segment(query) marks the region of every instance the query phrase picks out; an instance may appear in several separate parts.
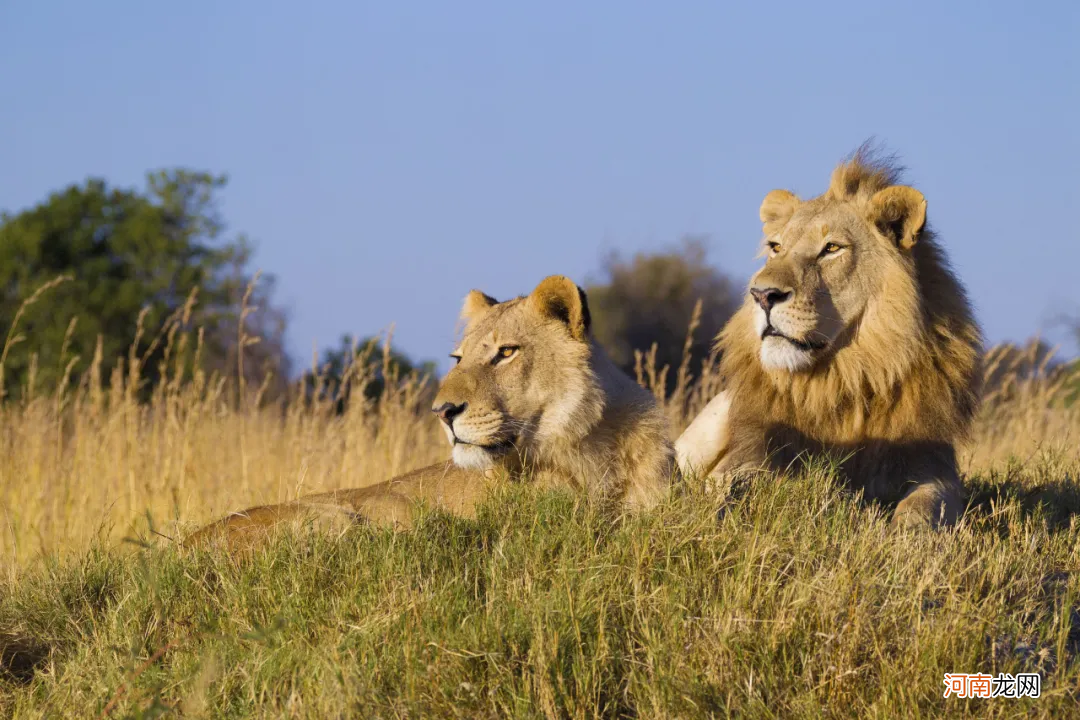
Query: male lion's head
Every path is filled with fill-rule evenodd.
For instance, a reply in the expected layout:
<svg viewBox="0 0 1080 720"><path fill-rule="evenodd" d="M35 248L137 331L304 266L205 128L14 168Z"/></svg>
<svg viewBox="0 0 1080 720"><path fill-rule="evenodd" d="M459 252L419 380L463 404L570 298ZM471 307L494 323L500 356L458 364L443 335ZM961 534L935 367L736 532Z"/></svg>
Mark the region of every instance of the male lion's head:
<svg viewBox="0 0 1080 720"><path fill-rule="evenodd" d="M833 174L829 189L823 195L804 202L787 190L774 190L766 196L759 210L764 227L765 266L751 279L747 301L752 308L755 330L760 341L759 360L765 369L795 373L813 368L820 361L851 343L863 322L874 313L907 323L918 319L918 306L881 309L878 303L913 303L919 298L913 281L914 255L922 237L927 213L926 199L916 188L896 184L897 170L884 163L869 163L860 154L851 162L840 165ZM917 335L917 327L894 327L897 335L906 339Z"/></svg>
<svg viewBox="0 0 1080 720"><path fill-rule="evenodd" d="M500 302L474 289L465 299L461 317L467 322L462 340L451 356L457 361L444 380L431 409L438 415L453 449L453 462L463 468L486 469L543 449L548 442L573 442L585 436L599 420L603 409L603 396L590 363L590 318L585 293L569 279L554 275L543 280L530 295Z"/></svg>

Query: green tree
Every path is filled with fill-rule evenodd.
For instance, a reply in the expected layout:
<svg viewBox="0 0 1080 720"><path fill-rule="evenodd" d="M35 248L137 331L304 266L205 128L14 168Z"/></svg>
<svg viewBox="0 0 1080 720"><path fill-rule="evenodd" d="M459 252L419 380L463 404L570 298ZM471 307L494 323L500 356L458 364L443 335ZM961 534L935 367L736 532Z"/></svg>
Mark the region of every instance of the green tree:
<svg viewBox="0 0 1080 720"><path fill-rule="evenodd" d="M157 337L167 320L178 316L194 291L197 301L187 319L187 329L198 326L204 329L203 359L209 369L236 374L241 300L252 277L247 268L253 249L245 236L225 239L225 225L218 210L217 195L227 178L180 169L149 173L145 191L109 187L104 180L93 178L50 195L45 201L16 215L0 214L0 328L5 336L25 339L9 347L3 372L7 394L18 394L25 386L36 358L36 387L46 391L56 386L72 358L78 357L71 369L77 373L89 365L100 337L104 378L133 345L140 316L144 330L133 350L145 361L147 387L154 385L165 344ZM274 279L267 277L254 286L245 318L245 334L263 338L245 349L252 378L272 365L283 380L289 371L282 343L286 317L269 302ZM21 306L37 290L60 275L69 279L40 294L35 303L25 307L16 329L11 327Z"/></svg>
<svg viewBox="0 0 1080 720"><path fill-rule="evenodd" d="M434 390L437 367L433 361L415 362L405 354L391 348L388 353L380 338L370 336L358 341L351 334L342 335L339 346L325 349L317 362L316 368L305 372L303 378L304 392L309 401L333 402L338 413L344 412L355 388L361 387L365 399L371 402L377 402L385 392L388 384L404 380L411 375L425 383L429 391Z"/></svg>
<svg viewBox="0 0 1080 720"><path fill-rule="evenodd" d="M695 373L709 353L715 336L738 306L739 293L728 278L708 263L706 245L701 237L686 237L676 248L656 253L637 253L628 261L615 251L605 259L602 280L588 283L586 289L596 337L619 366L629 373L634 372L634 350L648 351L653 343L657 344L657 367L668 365L672 370L668 375L669 388L674 379L674 371L681 363L684 345L696 302L702 301L702 311L690 350L691 358L690 370Z"/></svg>

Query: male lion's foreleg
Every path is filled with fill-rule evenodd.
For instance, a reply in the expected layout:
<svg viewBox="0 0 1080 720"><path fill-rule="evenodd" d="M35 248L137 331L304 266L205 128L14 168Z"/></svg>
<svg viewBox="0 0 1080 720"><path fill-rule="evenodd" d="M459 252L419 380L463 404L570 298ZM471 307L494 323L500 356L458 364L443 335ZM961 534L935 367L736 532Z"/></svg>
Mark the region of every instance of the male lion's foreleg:
<svg viewBox="0 0 1080 720"><path fill-rule="evenodd" d="M675 442L676 461L681 472L685 476L695 475L699 477L705 477L714 469L727 450L730 442L730 432L729 417L731 401L728 391L722 391L713 398L684 431Z"/></svg>
<svg viewBox="0 0 1080 720"><path fill-rule="evenodd" d="M951 526L959 519L965 509L965 495L962 485L957 481L947 481L935 479L916 484L904 497L897 506L893 514L892 523L893 527L927 527L934 528Z"/></svg>

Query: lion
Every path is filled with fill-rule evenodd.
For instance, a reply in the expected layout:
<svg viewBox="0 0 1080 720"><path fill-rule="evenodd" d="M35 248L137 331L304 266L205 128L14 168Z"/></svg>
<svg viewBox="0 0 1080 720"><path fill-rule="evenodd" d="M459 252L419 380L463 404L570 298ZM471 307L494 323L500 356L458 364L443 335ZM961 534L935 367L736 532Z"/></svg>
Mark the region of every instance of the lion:
<svg viewBox="0 0 1080 720"><path fill-rule="evenodd" d="M800 455L825 452L838 460L842 478L867 499L895 506L891 523L900 527L952 525L962 513L966 502L954 448L969 432L980 393L982 335L964 290L927 222L927 202L921 192L900 182L901 168L864 145L835 169L826 193L805 202L782 188L768 193L760 207L766 262L750 281L745 301L716 338L724 387L675 442L681 470L708 475L712 483L722 484L751 470L783 471Z"/></svg>
<svg viewBox="0 0 1080 720"><path fill-rule="evenodd" d="M456 361L441 384L432 408L451 446L452 459L367 487L314 494L284 504L257 507L233 514L192 534L184 543L189 546L214 538L224 538L230 545L242 547L284 521L314 517L351 522L362 520L380 526L410 527L420 500L462 517L474 517L477 506L498 479L524 480L546 487L568 487L633 512L653 507L665 494L678 474L666 419L651 394L616 367L593 337L586 293L565 276L549 276L528 295L501 302L475 289L466 296L461 313L465 325L462 340L451 355Z"/></svg>

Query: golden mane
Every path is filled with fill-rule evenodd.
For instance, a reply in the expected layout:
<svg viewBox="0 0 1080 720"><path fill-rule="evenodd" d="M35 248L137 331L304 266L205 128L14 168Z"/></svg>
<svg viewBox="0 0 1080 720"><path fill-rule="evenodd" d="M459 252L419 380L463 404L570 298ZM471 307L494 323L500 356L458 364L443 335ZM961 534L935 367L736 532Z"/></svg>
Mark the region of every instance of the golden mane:
<svg viewBox="0 0 1080 720"><path fill-rule="evenodd" d="M888 187L901 185L905 168L900 164L896 155L886 155L871 142L864 143L834 170L826 196L832 200L848 200L858 196L870 197L875 193Z"/></svg>

